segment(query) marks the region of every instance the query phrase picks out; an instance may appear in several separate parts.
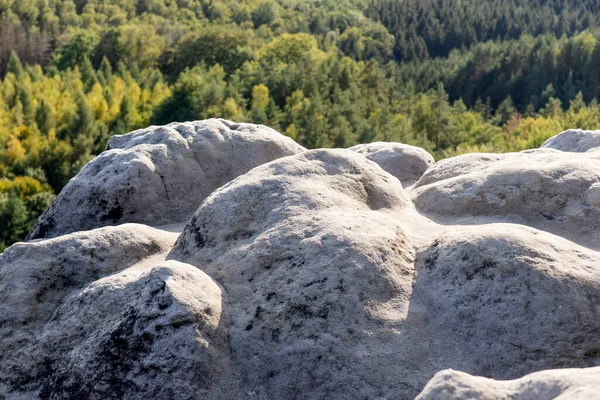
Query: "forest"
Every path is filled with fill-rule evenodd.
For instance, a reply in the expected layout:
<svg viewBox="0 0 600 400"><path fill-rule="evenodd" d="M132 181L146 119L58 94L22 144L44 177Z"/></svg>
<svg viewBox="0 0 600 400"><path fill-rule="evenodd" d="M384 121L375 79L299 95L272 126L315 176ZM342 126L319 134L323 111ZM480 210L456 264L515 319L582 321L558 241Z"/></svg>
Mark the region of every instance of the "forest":
<svg viewBox="0 0 600 400"><path fill-rule="evenodd" d="M567 1L563 0L179 0L0 0L0 250L23 238L32 224L66 183L89 160L104 149L108 137L153 124L217 117L269 125L309 148L349 146L372 141L395 141L422 146L438 159L468 152L508 152L539 146L544 140L568 128L596 129L600 123L600 0Z"/></svg>

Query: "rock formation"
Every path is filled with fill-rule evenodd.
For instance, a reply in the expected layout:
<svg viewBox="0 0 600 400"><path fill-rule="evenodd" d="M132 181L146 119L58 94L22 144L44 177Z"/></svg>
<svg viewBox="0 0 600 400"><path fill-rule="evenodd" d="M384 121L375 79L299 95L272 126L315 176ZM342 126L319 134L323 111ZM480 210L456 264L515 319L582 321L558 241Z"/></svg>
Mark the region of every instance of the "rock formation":
<svg viewBox="0 0 600 400"><path fill-rule="evenodd" d="M253 170L216 191L200 206L168 257L200 267L223 286L228 295L230 316L229 338L234 362L243 372L248 389L262 398L371 398L401 394L404 387L388 387L390 379L396 375L390 354L399 329L406 318L411 290L413 251L399 223L393 216L410 202L397 180L360 155L346 150L317 150L273 162Z"/></svg>
<svg viewBox="0 0 600 400"><path fill-rule="evenodd" d="M398 144L373 144L346 150L306 150L269 128L216 120L149 128L111 139L106 151L87 165L65 188L31 233L30 238L51 237L13 245L0 256L0 398L255 399L291 398L399 399L420 398L481 398L577 396L593 393L600 357L600 151L592 146L594 134L562 133L542 149L510 154L471 154L433 163L428 153ZM551 368L593 368L538 372ZM117 203L122 209L108 218Z"/></svg>
<svg viewBox="0 0 600 400"><path fill-rule="evenodd" d="M600 249L600 194L598 184L600 180L600 152L581 153L576 156L558 150L491 155L483 154L471 154L440 161L423 175L411 193L417 209L430 217L445 223L469 223L469 219L484 217L529 225L567 238L577 243Z"/></svg>
<svg viewBox="0 0 600 400"><path fill-rule="evenodd" d="M218 187L253 168L266 162L282 157L303 152L303 148L290 139L267 127L249 124L238 124L224 120L211 119L204 121L185 123L174 123L164 126L154 126L111 138L108 143L107 150L90 162L69 182L42 216L29 234L28 239L55 237L67 233L127 222L141 223L153 226L186 222L203 200Z"/></svg>
<svg viewBox="0 0 600 400"><path fill-rule="evenodd" d="M417 400L430 400L445 399L464 400L477 399L494 400L513 399L520 400L553 399L557 400L590 399L598 398L600 391L600 367L585 369L570 369L545 371L534 373L512 381L501 381L480 377L475 377L465 373L451 370L441 372L436 375L417 398Z"/></svg>
<svg viewBox="0 0 600 400"><path fill-rule="evenodd" d="M354 146L349 149L358 152L370 160L377 163L383 169L400 180L403 186L407 187L412 185L421 178L425 171L435 163L434 158L426 151L418 147L408 145L399 143L375 142L376 143L362 144Z"/></svg>
<svg viewBox="0 0 600 400"><path fill-rule="evenodd" d="M596 131L589 131L578 129L572 129L561 133L547 140L540 148L547 148L565 151L566 152L586 152L589 150L600 147L600 130Z"/></svg>

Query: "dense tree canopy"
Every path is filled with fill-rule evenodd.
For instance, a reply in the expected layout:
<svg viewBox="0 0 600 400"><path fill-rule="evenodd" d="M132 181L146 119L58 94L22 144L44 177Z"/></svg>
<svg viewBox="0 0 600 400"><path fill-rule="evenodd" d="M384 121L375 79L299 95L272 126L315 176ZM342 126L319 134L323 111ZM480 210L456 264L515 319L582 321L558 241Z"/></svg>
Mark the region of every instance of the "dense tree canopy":
<svg viewBox="0 0 600 400"><path fill-rule="evenodd" d="M268 124L310 148L326 146L344 147L377 140L399 141L424 147L438 158L474 151L514 151L540 145L542 141L568 127L595 128L600 125L600 53L600 1L532 0L400 0L43 0L0 0L0 246L0 250L23 237L31 224L67 182L90 158L103 150L108 137L151 124L214 117Z"/></svg>

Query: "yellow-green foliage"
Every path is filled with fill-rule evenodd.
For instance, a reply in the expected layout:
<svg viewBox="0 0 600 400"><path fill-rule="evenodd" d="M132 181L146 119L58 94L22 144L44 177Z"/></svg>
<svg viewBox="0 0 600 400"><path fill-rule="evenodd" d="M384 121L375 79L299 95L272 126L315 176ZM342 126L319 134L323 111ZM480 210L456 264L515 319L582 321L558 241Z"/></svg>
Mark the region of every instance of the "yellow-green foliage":
<svg viewBox="0 0 600 400"><path fill-rule="evenodd" d="M52 198L85 163L104 149L108 137L149 125L215 117L266 124L288 135L306 147L346 147L362 142L395 141L422 146L438 159L470 152L506 152L535 147L566 128L597 129L600 124L600 108L595 100L600 93L600 31L592 28L600 23L600 13L592 0L583 0L572 6L564 0L494 0L483 2L464 0L464 7L455 7L452 0L103 0L0 0L0 231L0 249L21 238Z"/></svg>

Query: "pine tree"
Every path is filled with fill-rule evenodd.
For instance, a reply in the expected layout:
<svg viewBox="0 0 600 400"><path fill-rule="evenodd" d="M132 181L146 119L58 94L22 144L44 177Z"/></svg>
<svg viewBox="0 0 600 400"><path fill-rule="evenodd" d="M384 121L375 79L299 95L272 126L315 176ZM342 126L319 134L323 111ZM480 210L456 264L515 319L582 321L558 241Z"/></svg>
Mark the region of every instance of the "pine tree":
<svg viewBox="0 0 600 400"><path fill-rule="evenodd" d="M88 92L97 81L97 77L90 60L88 57L85 57L83 61L79 66L82 81L84 85L85 91Z"/></svg>
<svg viewBox="0 0 600 400"><path fill-rule="evenodd" d="M72 142L84 140L90 138L93 142L95 120L91 109L84 94L80 92L77 96L76 101L76 116L70 128L69 136Z"/></svg>
<svg viewBox="0 0 600 400"><path fill-rule="evenodd" d="M36 111L35 121L38 127L43 134L48 135L51 130L55 129L56 123L53 113L52 108L46 100L42 99L39 106Z"/></svg>
<svg viewBox="0 0 600 400"><path fill-rule="evenodd" d="M33 102L33 96L29 87L25 87L21 90L19 98L22 106L23 119L23 123L28 126L34 122L35 112L35 106Z"/></svg>
<svg viewBox="0 0 600 400"><path fill-rule="evenodd" d="M19 80L23 79L24 73L23 67L21 62L18 56L15 51L11 51L7 67L7 72L9 73L13 73L16 77Z"/></svg>
<svg viewBox="0 0 600 400"><path fill-rule="evenodd" d="M266 110L269 103L269 90L267 86L263 85L258 85L253 87L252 92L251 114L252 120L255 123L262 124L266 123L267 117Z"/></svg>

